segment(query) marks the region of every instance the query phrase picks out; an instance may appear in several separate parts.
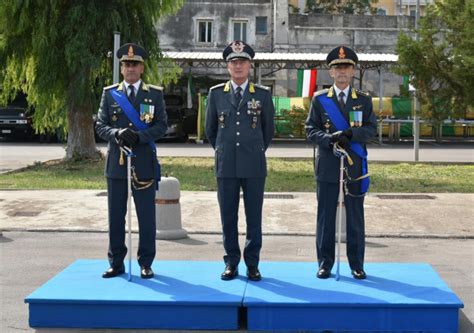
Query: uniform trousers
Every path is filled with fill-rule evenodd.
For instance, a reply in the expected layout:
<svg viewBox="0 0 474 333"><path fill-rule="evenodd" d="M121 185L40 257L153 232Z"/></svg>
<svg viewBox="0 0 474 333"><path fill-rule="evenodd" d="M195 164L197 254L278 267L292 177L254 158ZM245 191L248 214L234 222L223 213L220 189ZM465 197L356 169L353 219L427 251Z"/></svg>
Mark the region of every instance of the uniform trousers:
<svg viewBox="0 0 474 333"><path fill-rule="evenodd" d="M339 190L339 184L327 182L317 181L317 198L318 202L317 217L317 231L316 244L319 267L330 270L334 264L335 260L336 224L336 218ZM352 270L359 269L363 269L365 245L364 209L363 205L364 201L364 197L357 197L351 196L345 193L344 198L344 203L346 211L346 247L349 264ZM350 193L357 194L360 188L360 184L348 184L348 189Z"/></svg>
<svg viewBox="0 0 474 333"><path fill-rule="evenodd" d="M243 255L245 263L249 267L257 267L259 262L260 252L262 245L262 210L264 194L265 177L255 178L231 178L217 177L218 193L218 200L220 208L220 213L223 232L223 240L224 248L226 253L223 258L226 265L238 266L241 256L238 237L238 215L240 195L240 188L242 188L246 220L246 241Z"/></svg>
<svg viewBox="0 0 474 333"><path fill-rule="evenodd" d="M108 194L109 239L108 259L111 267L121 268L127 252L127 248L125 244L125 233L128 192L126 179L119 179L107 178ZM156 187L153 185L145 189L137 190L132 187L132 191L138 219L139 229L139 240L137 256L140 266L151 267L156 253L156 247L155 240L156 234L155 197Z"/></svg>

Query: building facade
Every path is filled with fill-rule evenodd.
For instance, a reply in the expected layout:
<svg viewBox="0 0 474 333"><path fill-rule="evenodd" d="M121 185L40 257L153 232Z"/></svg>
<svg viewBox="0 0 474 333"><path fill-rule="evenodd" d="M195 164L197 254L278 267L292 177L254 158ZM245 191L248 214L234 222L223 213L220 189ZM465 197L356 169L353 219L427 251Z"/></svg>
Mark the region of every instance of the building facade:
<svg viewBox="0 0 474 333"><path fill-rule="evenodd" d="M415 16L416 12L416 4L417 0L379 0L371 6L376 9L376 15L400 15ZM294 12L304 13L306 10L307 0L289 0L288 2ZM427 5L433 3L433 0L420 0L420 15L424 15L424 12ZM346 0L336 0L336 3L344 3Z"/></svg>
<svg viewBox="0 0 474 333"><path fill-rule="evenodd" d="M385 15L336 15L295 13L294 7L305 6L305 1L271 0L236 0L210 1L188 0L176 15L165 18L157 24L161 48L165 51L220 52L232 40L243 40L252 45L257 52L284 52L325 53L340 45L346 45L353 48L359 53L367 53L394 54L399 31L408 31L415 23L414 17L409 15L392 15L390 13L412 7L403 7L404 2L409 6L411 2L404 0L396 1L380 0L378 5L385 10ZM292 97L296 95L297 79L297 71L290 69L277 69L267 68L262 71L262 83L271 86L275 95ZM375 70L368 70L358 76L359 82L354 83L375 96L379 95L379 73ZM399 86L403 81L400 76L386 72L383 77L384 96L389 97L399 94ZM195 80L201 76L209 76L217 80L225 80L227 73L224 67L216 68L192 68L192 73ZM330 85L332 81L328 74L327 68L318 68L318 89Z"/></svg>

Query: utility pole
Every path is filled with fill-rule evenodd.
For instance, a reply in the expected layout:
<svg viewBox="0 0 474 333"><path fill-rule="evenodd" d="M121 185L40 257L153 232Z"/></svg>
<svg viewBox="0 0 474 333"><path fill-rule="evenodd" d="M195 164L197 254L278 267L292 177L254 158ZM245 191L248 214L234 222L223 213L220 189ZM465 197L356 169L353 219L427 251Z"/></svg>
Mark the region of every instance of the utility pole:
<svg viewBox="0 0 474 333"><path fill-rule="evenodd" d="M419 118L419 100L417 95L417 91L415 89L414 94L414 109L413 124L414 146L414 161L417 162L419 161L419 139L420 135ZM416 5L415 19L416 41L419 41L418 26L419 19L420 13L420 0L417 0Z"/></svg>
<svg viewBox="0 0 474 333"><path fill-rule="evenodd" d="M120 32L116 31L114 33L114 49L112 57L113 59L113 84L115 84L119 82L119 60L116 55L118 50L120 46Z"/></svg>

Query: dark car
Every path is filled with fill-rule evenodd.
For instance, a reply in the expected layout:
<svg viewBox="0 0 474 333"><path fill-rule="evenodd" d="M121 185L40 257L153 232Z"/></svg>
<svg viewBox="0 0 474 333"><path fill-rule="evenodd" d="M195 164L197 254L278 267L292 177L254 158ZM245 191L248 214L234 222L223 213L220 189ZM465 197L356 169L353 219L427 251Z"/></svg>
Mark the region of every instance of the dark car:
<svg viewBox="0 0 474 333"><path fill-rule="evenodd" d="M168 128L164 139L174 139L182 141L186 141L188 138L188 134L184 130L183 126L185 119L183 100L182 96L168 94L164 96L166 111L168 119Z"/></svg>
<svg viewBox="0 0 474 333"><path fill-rule="evenodd" d="M33 128L33 118L34 108L29 108L26 95L19 93L13 101L4 106L0 106L0 137L23 140L38 140L41 142L64 142L65 139L63 134L59 129L55 130L50 130L46 133L36 134Z"/></svg>
<svg viewBox="0 0 474 333"><path fill-rule="evenodd" d="M19 94L13 101L5 106L0 106L0 137L10 137L32 139L34 135L34 131L32 127L32 120L31 115L28 110L28 106L25 95Z"/></svg>

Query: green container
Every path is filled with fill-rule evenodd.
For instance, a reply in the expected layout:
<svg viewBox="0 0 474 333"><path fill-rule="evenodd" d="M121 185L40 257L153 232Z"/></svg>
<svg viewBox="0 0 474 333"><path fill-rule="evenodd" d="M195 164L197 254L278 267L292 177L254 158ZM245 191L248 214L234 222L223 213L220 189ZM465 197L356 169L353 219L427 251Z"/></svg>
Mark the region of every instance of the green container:
<svg viewBox="0 0 474 333"><path fill-rule="evenodd" d="M412 103L411 99L407 98L394 98L396 97L392 98L392 114L395 118L400 119L404 119L408 118L412 116Z"/></svg>
<svg viewBox="0 0 474 333"><path fill-rule="evenodd" d="M289 136L291 133L292 135L292 128L289 120L278 120L276 121L275 122L275 131L276 136Z"/></svg>
<svg viewBox="0 0 474 333"><path fill-rule="evenodd" d="M442 128L442 135L445 136L454 136L456 135L455 131L455 127L452 125L443 125Z"/></svg>
<svg viewBox="0 0 474 333"><path fill-rule="evenodd" d="M413 125L410 123L402 123L400 126L400 137L406 137L413 136Z"/></svg>

